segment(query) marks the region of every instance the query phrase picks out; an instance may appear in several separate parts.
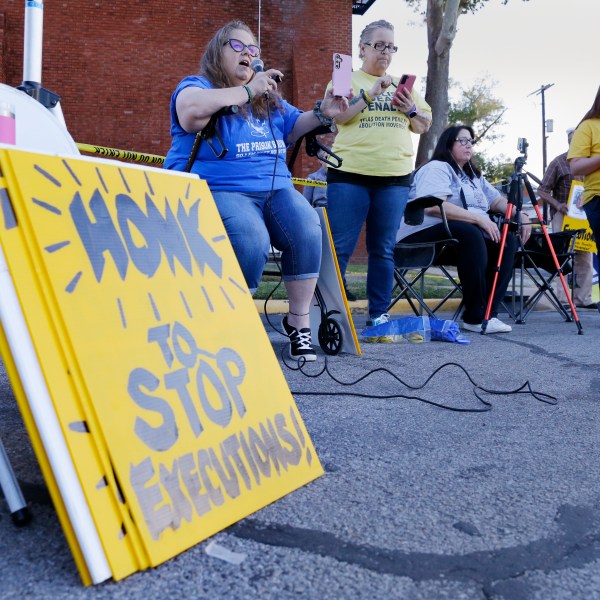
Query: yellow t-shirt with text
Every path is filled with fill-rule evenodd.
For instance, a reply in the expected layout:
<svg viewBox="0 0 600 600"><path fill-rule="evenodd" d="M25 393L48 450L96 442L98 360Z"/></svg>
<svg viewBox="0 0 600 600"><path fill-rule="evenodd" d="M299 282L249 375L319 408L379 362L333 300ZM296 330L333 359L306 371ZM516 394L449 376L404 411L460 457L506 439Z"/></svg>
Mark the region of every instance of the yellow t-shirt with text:
<svg viewBox="0 0 600 600"><path fill-rule="evenodd" d="M600 119L586 119L579 125L574 133L569 149L567 159L578 158L587 158L600 155ZM583 205L595 196L600 196L600 168L584 177L584 190L582 196Z"/></svg>
<svg viewBox="0 0 600 600"><path fill-rule="evenodd" d="M400 78L392 77L394 85L390 86L374 99L370 107L366 107L350 120L342 124L336 124L338 131L332 149L342 160L341 171L373 176L400 176L409 174L413 170L414 154L410 128L410 119L391 102ZM370 75L361 70L352 72L352 83L355 96L359 96L361 89L369 91L378 77ZM431 113L431 109L414 87L411 94L419 110Z"/></svg>

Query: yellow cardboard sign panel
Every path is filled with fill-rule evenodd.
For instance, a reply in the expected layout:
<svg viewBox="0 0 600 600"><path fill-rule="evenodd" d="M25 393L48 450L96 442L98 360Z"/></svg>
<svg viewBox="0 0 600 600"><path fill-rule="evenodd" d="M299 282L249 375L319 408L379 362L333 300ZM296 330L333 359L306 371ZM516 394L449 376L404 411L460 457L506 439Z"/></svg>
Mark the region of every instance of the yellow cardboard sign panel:
<svg viewBox="0 0 600 600"><path fill-rule="evenodd" d="M41 272L56 330L57 344L65 353L65 362L75 383L73 396L52 397L58 413L79 402L83 407L87 429L106 452L149 564L156 565L322 474L322 469L255 308L207 186L199 179L153 169L115 164L96 159L64 158L12 151L3 155L2 168L12 172L11 200L18 224L25 231L34 267ZM78 425L72 422L65 431L66 438L78 438ZM80 456L72 457L81 470L100 468L98 464L80 464Z"/></svg>
<svg viewBox="0 0 600 600"><path fill-rule="evenodd" d="M11 323L1 323L0 328L0 351L35 453L62 526L84 583L89 584L91 580L79 545L51 467L34 417L26 396L8 341L4 332L4 327L10 327ZM20 303L33 301L34 306L39 306L40 293L32 266L28 259L28 250L23 238L23 227L17 227L16 218L12 210L6 180L0 172L0 204L2 211L2 244L4 253L10 255L12 266L20 275L16 292L20 294ZM49 320L39 308L34 314L34 320L29 322L29 327L37 332L37 341L46 347L41 351L47 356L46 367L58 375L65 373L65 369L51 335L48 335ZM120 557L121 569L123 576L136 570L126 553ZM82 447L77 449L78 454L84 453L94 456L94 447L84 437ZM54 377L55 393L61 395L61 386L65 383L58 377ZM64 416L67 423L76 420L72 412ZM106 508L97 502L93 507L103 513ZM123 546L122 542L113 549L113 556L118 554L119 546ZM121 522L121 518L114 516L117 527ZM74 404L70 409L77 411L78 407ZM4 287L0 293L6 295ZM2 162L3 169L7 163Z"/></svg>
<svg viewBox="0 0 600 600"><path fill-rule="evenodd" d="M567 203L568 213L564 216L563 225L563 231L570 230L584 229L585 231L577 237L575 244L575 250L596 253L597 249L596 243L585 212L582 207L581 201L585 183L575 180L571 183L571 187Z"/></svg>

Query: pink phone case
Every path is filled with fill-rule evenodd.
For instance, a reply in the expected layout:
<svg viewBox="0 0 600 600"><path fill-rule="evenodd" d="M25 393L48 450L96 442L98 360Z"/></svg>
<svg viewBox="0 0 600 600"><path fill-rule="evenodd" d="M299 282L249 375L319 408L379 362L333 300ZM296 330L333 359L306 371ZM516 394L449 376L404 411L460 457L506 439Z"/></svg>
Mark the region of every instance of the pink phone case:
<svg viewBox="0 0 600 600"><path fill-rule="evenodd" d="M403 74L398 85L391 104L397 105L398 103L396 97L403 89L407 89L411 93L413 86L416 79L416 75L411 75Z"/></svg>
<svg viewBox="0 0 600 600"><path fill-rule="evenodd" d="M351 79L352 69L352 56L338 53L333 53L333 69L332 76L333 94L336 96L341 96L348 97L352 95L352 83Z"/></svg>

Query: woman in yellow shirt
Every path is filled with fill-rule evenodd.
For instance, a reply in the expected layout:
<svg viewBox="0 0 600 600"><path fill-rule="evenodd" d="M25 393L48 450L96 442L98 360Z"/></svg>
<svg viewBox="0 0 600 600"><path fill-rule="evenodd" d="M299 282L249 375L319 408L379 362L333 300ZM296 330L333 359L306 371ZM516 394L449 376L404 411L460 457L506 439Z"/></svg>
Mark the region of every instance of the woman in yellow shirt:
<svg viewBox="0 0 600 600"><path fill-rule="evenodd" d="M363 66L352 74L353 97L347 110L334 118L338 131L332 150L344 160L340 169L328 168L328 216L340 270L344 277L348 262L356 246L362 226L366 221L366 242L368 257L367 292L371 326L387 322L389 317L386 311L389 306L393 281L395 237L406 205L413 167L413 151L411 133L421 134L429 129L431 122L431 109L416 89L403 91L394 98L399 79L388 73L392 59L398 49L394 41L394 29L390 22L380 20L367 25L360 35L359 50Z"/></svg>
<svg viewBox="0 0 600 600"><path fill-rule="evenodd" d="M574 132L567 157L570 163L571 171L574 176L584 179L584 189L582 197L583 207L594 235L597 245L600 245L600 87L599 87L592 107L585 115Z"/></svg>

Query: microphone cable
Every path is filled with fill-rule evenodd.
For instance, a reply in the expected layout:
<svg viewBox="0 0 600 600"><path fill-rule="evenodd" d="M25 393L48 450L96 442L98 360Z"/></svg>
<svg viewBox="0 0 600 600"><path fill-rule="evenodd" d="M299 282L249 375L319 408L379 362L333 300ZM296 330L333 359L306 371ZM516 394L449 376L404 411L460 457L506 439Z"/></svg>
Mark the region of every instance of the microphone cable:
<svg viewBox="0 0 600 600"><path fill-rule="evenodd" d="M272 139L275 145L275 160L270 194L269 199L271 201L274 190L275 180L277 168L277 163L279 156L279 149L276 137L275 137L271 115L270 99L269 92L265 90L264 95L266 103L267 118ZM260 72L264 72L264 62L258 57L253 59L250 65L255 74Z"/></svg>
<svg viewBox="0 0 600 600"><path fill-rule="evenodd" d="M267 118L272 140L275 146L275 155L274 166L272 176L271 189L268 198L267 208L271 217L273 213L272 208L272 203L279 156L279 146L274 132L272 119L269 93L267 90L264 94L266 102ZM273 251L273 261L279 273L280 280L267 296L264 302L264 313L267 321L274 331L287 338L287 336L284 331L273 325L269 317L267 309L267 304L283 281L282 269L278 258ZM255 73L264 72L264 63L259 57L252 59L251 68ZM282 80L277 76L272 78L278 83ZM269 247L273 248L272 243Z"/></svg>
<svg viewBox="0 0 600 600"><path fill-rule="evenodd" d="M328 356L324 356L324 366L317 373L310 373L305 370L306 362L302 359L293 364L288 361L283 348L280 354L283 364L292 371L298 371L308 378L316 378L325 374L337 384L343 387L352 387L379 373L387 375L395 381L409 390L414 391L425 390L427 386L438 374L447 369L455 368L464 374L473 387L471 392L482 406L475 408L463 408L451 406L418 396L402 393L376 395L359 392L346 391L334 392L313 391L307 392L290 390L292 395L303 396L346 396L377 400L401 399L414 400L450 411L464 413L478 413L491 411L493 407L491 402L481 397L481 392L491 395L498 396L521 394L526 394L543 403L555 406L559 402L555 396L534 390L528 380L524 384L513 390L495 390L484 387L476 382L469 373L462 365L452 362L445 363L437 368L419 385L412 385L404 381L390 370L384 367L374 368L353 381L343 381L332 373L329 367Z"/></svg>
<svg viewBox="0 0 600 600"><path fill-rule="evenodd" d="M272 177L271 189L269 197L269 209L272 210L271 203L272 197L274 192L274 188L277 169L277 163L279 156L279 147L274 133L271 112L269 91L265 91L264 95L266 102L266 110L270 133L275 146L275 159ZM250 65L255 74L260 72L264 72L264 62L258 57L253 59Z"/></svg>

